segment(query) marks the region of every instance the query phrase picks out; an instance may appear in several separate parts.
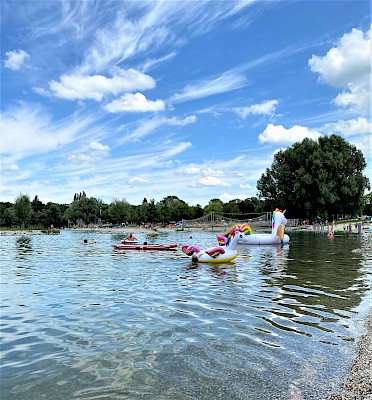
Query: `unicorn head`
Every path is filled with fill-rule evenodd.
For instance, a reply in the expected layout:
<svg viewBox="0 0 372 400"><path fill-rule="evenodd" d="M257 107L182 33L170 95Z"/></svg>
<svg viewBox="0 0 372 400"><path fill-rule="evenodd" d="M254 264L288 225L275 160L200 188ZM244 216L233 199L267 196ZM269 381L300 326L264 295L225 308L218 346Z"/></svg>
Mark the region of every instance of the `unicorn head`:
<svg viewBox="0 0 372 400"><path fill-rule="evenodd" d="M277 208L276 208L272 216L272 233L273 235L277 235L277 231L280 225L286 226L287 220L284 215L285 211L285 209L283 212Z"/></svg>
<svg viewBox="0 0 372 400"><path fill-rule="evenodd" d="M233 226L230 230L223 235L216 235L220 246L224 246L228 247L232 250L235 250L239 240L246 241L247 241L246 236L249 233L245 233L240 227Z"/></svg>

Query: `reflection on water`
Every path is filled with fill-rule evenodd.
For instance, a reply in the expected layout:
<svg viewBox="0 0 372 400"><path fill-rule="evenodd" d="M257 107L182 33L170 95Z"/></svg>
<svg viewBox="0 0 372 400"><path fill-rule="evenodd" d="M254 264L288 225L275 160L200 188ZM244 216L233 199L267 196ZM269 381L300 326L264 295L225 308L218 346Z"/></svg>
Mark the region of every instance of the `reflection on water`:
<svg viewBox="0 0 372 400"><path fill-rule="evenodd" d="M85 246L81 245L82 233L64 232L59 236L33 236L28 243L9 236L1 239L1 324L2 338L1 389L2 399L71 399L121 398L138 399L321 399L334 391L345 376L355 350L355 340L361 333L371 294L372 278L371 236L363 235L329 238L325 235L312 233L292 233L290 244L283 246L240 246L237 259L233 263L193 266L180 249L174 252L114 252L112 246L123 238L119 235L101 235L91 232L83 236L98 243ZM159 235L138 235L139 242L160 243L197 244L204 248L217 242L213 233L188 231Z"/></svg>

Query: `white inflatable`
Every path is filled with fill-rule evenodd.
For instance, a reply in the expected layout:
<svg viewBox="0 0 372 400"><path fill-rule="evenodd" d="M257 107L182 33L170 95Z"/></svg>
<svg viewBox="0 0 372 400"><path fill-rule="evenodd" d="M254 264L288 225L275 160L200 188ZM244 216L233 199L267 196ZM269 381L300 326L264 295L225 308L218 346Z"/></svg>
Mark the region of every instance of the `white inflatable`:
<svg viewBox="0 0 372 400"><path fill-rule="evenodd" d="M285 226L287 222L286 218L284 216L285 211L283 212L277 208L273 213L272 220L272 227L271 234L267 233L257 234L252 233L252 230L248 224L244 224L239 227L244 233L248 240L243 241L239 241L239 244L258 245L282 245L287 243L291 240L288 235L284 233ZM235 225L234 227L230 229L236 229Z"/></svg>
<svg viewBox="0 0 372 400"><path fill-rule="evenodd" d="M243 243L248 240L248 236L243 233L241 229L235 227L228 236L224 236L216 235L220 245L216 247L210 248L205 250L201 250L196 246L190 246L186 245L182 246L182 251L189 256L195 255L197 258L196 262L207 263L219 263L228 262L233 260L238 256L237 247L238 243Z"/></svg>

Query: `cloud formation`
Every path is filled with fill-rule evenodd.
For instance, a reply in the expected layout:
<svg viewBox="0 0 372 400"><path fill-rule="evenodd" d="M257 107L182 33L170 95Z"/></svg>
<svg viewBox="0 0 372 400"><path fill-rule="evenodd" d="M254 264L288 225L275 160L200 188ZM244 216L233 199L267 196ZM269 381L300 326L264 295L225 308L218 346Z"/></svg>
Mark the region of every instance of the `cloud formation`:
<svg viewBox="0 0 372 400"><path fill-rule="evenodd" d="M115 69L116 74L110 78L103 75L81 75L83 74L62 75L59 82L52 80L49 84L50 93L56 97L68 100L84 100L91 99L97 101L101 101L105 95L111 94L116 95L128 91L152 89L156 86L156 82L152 77L134 69L123 70Z"/></svg>
<svg viewBox="0 0 372 400"><path fill-rule="evenodd" d="M270 116L274 114L276 109L277 104L278 106L278 101L276 100L270 100L257 104L249 105L251 106L241 107L235 108L235 110L240 117L244 119L249 115L266 115Z"/></svg>
<svg viewBox="0 0 372 400"><path fill-rule="evenodd" d="M340 120L334 123L328 123L324 125L324 130L329 133L336 133L341 134L346 137L358 135L362 135L371 134L372 130L372 123L365 118L359 116L359 118L347 120Z"/></svg>
<svg viewBox="0 0 372 400"><path fill-rule="evenodd" d="M200 178L198 181L199 184L206 186L230 186L230 184L228 182L224 181L221 179L214 176L205 176L207 177Z"/></svg>
<svg viewBox="0 0 372 400"><path fill-rule="evenodd" d="M152 112L161 111L165 109L165 105L164 101L160 100L153 101L149 100L142 94L137 92L136 94L127 93L119 98L114 100L108 104L104 107L107 111L112 113L129 112Z"/></svg>
<svg viewBox="0 0 372 400"><path fill-rule="evenodd" d="M320 81L337 88L345 89L333 100L337 106L346 107L359 112L369 112L370 97L371 39L372 33L371 29L365 34L359 29L354 28L352 31L343 35L337 44L337 46L330 49L324 57L313 55L308 62L311 70L320 75Z"/></svg>
<svg viewBox="0 0 372 400"><path fill-rule="evenodd" d="M268 124L266 128L259 136L259 143L266 143L278 145L292 145L293 143L302 141L305 138L316 140L321 136L321 133L303 126L295 125L290 128L286 128L281 125Z"/></svg>
<svg viewBox="0 0 372 400"><path fill-rule="evenodd" d="M119 142L119 144L134 142L138 141L147 136L151 134L158 129L163 126L178 126L182 127L192 123L196 123L197 117L193 115L184 118L170 117L171 118L161 117L155 117L147 120L141 121L136 129L129 133L124 136Z"/></svg>
<svg viewBox="0 0 372 400"><path fill-rule="evenodd" d="M180 93L177 93L170 97L169 102L174 103L178 103L203 98L217 94L223 93L238 89L248 85L249 83L245 76L240 73L230 71L223 74L214 79L201 81L197 83L191 85L187 85Z"/></svg>
<svg viewBox="0 0 372 400"><path fill-rule="evenodd" d="M26 60L30 58L30 55L25 51L21 49L17 50L9 51L5 53L6 57L6 59L4 62L4 67L15 71L20 70L25 64Z"/></svg>

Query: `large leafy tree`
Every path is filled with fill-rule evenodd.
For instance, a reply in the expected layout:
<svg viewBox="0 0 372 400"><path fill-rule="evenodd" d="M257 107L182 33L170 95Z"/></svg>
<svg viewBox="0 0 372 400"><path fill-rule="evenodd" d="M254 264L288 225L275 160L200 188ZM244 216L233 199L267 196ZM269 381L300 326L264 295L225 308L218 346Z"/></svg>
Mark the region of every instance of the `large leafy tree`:
<svg viewBox="0 0 372 400"><path fill-rule="evenodd" d="M223 203L220 199L216 199L216 198L209 201L208 205L205 206L203 212L204 210L204 215L208 214L211 212L215 212L221 214L223 213Z"/></svg>
<svg viewBox="0 0 372 400"><path fill-rule="evenodd" d="M21 228L23 228L28 225L29 221L30 222L32 210L30 198L28 195L22 195L22 194L17 197L13 206L14 214L15 217L17 221Z"/></svg>
<svg viewBox="0 0 372 400"><path fill-rule="evenodd" d="M337 135L320 137L317 141L306 139L276 154L271 168L266 170L257 183L260 198L265 198L268 207L275 207L286 208L291 216L313 217L320 213L329 219L333 214L340 213L350 214L360 210L363 204L363 193L369 186L369 181L363 174L366 163L361 151Z"/></svg>
<svg viewBox="0 0 372 400"><path fill-rule="evenodd" d="M97 199L93 197L87 198L84 191L84 196L81 196L80 200L74 200L69 206L65 212L63 217L66 221L68 219L74 222L77 220L81 220L88 224L92 222L96 222L98 219L100 214L99 207L100 209L99 203Z"/></svg>
<svg viewBox="0 0 372 400"><path fill-rule="evenodd" d="M125 199L119 200L120 199L115 199L110 205L108 209L108 213L112 221L116 223L120 223L125 222L131 220L131 206Z"/></svg>

